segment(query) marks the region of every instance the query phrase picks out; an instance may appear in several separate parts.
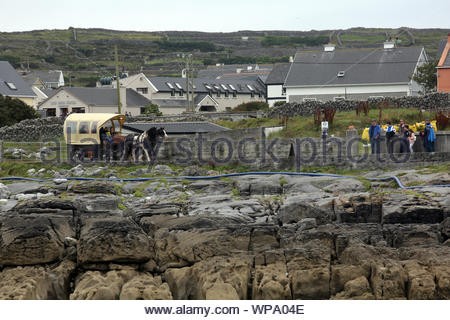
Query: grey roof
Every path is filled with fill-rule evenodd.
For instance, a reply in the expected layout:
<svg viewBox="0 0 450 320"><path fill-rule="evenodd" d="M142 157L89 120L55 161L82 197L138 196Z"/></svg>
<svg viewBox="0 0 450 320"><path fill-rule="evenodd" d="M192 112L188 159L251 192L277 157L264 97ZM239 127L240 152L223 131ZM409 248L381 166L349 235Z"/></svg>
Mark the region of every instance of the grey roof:
<svg viewBox="0 0 450 320"><path fill-rule="evenodd" d="M206 79L211 80L245 80L247 81L252 80L256 80L260 76L268 76L272 69L273 65L253 65L248 64L244 65L225 65L210 67L198 71L198 78ZM248 67L251 67L251 70L248 70ZM240 69L240 72L237 70Z"/></svg>
<svg viewBox="0 0 450 320"><path fill-rule="evenodd" d="M409 78L414 71L423 48L419 47L403 47L394 49L356 50L337 50L333 52L301 52L297 53L286 80L285 86L315 86L338 85L348 85L384 83L409 83ZM344 76L340 77L336 76L342 71L346 72Z"/></svg>
<svg viewBox="0 0 450 320"><path fill-rule="evenodd" d="M275 65L268 77L265 81L266 85L274 84L284 84L291 65L290 63L281 63Z"/></svg>
<svg viewBox="0 0 450 320"><path fill-rule="evenodd" d="M447 39L442 39L444 40L440 40L437 51L436 55L436 59L439 61L442 55L444 50L447 43Z"/></svg>
<svg viewBox="0 0 450 320"><path fill-rule="evenodd" d="M38 78L39 79L44 83L58 83L60 78L60 75L62 71L58 70L35 70L23 76L23 77L27 82L31 84L35 82Z"/></svg>
<svg viewBox="0 0 450 320"><path fill-rule="evenodd" d="M182 99L153 99L150 101L154 104L158 104L157 105L162 108L167 107L175 107L186 108L186 100Z"/></svg>
<svg viewBox="0 0 450 320"><path fill-rule="evenodd" d="M446 55L445 59L442 64L438 64L438 67L442 68L443 67L447 68L450 67L450 52L447 52L447 57ZM447 40L442 40L440 44L444 41L443 47L441 53L441 54L437 57L438 63L444 53L447 44Z"/></svg>
<svg viewBox="0 0 450 320"><path fill-rule="evenodd" d="M251 92L247 85L249 85L254 89L256 93L259 91L263 93L265 92L265 89L261 82L257 80L240 81L238 80L212 80L200 78L195 78L194 81L195 88L194 89L195 93L202 93L215 92L220 90L223 94L226 90L221 86L223 85L226 87L228 92L232 92L233 88L240 94L250 94ZM167 83L170 83L174 90L178 92L182 90L186 93L186 79L181 77L177 78L171 77L148 77L149 81L154 85L159 92L171 92L172 90ZM212 90L208 89L206 85L210 86ZM181 88L181 89L177 87L177 83ZM232 89L230 86L231 84L233 87ZM215 88L216 85L219 89Z"/></svg>
<svg viewBox="0 0 450 320"><path fill-rule="evenodd" d="M5 61L0 61L0 94L5 96L18 97L36 97L36 94L32 91L31 86L26 83L23 79L14 69L9 62ZM10 88L6 83L11 83L15 85L16 90Z"/></svg>
<svg viewBox="0 0 450 320"><path fill-rule="evenodd" d="M203 133L220 132L229 130L230 129L212 123L206 122L171 122L141 123L125 123L123 127L129 130L140 133L145 131L153 127L163 127L168 135L173 134L186 134Z"/></svg>
<svg viewBox="0 0 450 320"><path fill-rule="evenodd" d="M151 102L158 105L158 106L162 108L167 107L173 107L186 108L186 99L152 99ZM194 105L198 105L204 98L208 96L208 94L204 93L200 94L197 94L194 99ZM214 101L216 101L214 98L210 96L210 98ZM217 102L215 103L218 104Z"/></svg>
<svg viewBox="0 0 450 320"><path fill-rule="evenodd" d="M78 87L66 87L60 90L65 90L89 105L108 106L117 105L117 89L109 88ZM137 106L145 106L151 104L150 100L135 91L131 89L126 89L126 102L128 107Z"/></svg>

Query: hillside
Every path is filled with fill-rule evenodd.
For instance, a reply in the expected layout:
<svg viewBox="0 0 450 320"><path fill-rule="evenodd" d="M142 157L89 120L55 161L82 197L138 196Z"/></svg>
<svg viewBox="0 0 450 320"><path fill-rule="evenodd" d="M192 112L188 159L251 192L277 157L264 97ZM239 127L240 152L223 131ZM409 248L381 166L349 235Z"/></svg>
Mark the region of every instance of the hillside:
<svg viewBox="0 0 450 320"><path fill-rule="evenodd" d="M102 29L78 29L70 28L66 30L39 30L26 32L0 33L0 60L9 60L16 68L47 69L63 69L67 78L71 76L72 85L92 85L100 76L111 75L114 71L114 45L118 44L121 69L132 73L142 71L151 75L178 75L183 67L179 54L183 52L193 52L197 70L211 64L222 63L231 64L240 63L272 63L285 61L300 48L314 49L331 40L342 47L353 47L358 48L379 47L387 37L398 38L401 46L425 46L429 55L434 58L439 41L447 37L450 29L374 29L354 28L346 30L300 31L242 31L230 33L183 32L174 31L156 32L117 31Z"/></svg>

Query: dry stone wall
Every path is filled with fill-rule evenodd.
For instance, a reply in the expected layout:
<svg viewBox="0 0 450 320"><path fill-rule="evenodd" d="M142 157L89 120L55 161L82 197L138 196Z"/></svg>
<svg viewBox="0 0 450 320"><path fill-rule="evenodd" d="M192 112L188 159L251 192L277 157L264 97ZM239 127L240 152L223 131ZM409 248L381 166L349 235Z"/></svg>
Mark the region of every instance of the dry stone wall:
<svg viewBox="0 0 450 320"><path fill-rule="evenodd" d="M399 108L407 108L422 109L430 111L441 110L450 111L450 102L448 93L435 93L430 95L409 97L389 97L373 99L369 99L368 102L370 107L375 109L379 105L387 102L390 106L395 106ZM339 111L348 111L355 110L361 101L357 100L345 100L343 101L329 101L325 102L317 101L309 101L301 103L289 103L273 108L268 112L266 114L267 117L289 117L310 116L314 114L318 107L332 107Z"/></svg>
<svg viewBox="0 0 450 320"><path fill-rule="evenodd" d="M26 142L41 141L57 139L62 136L63 132L64 119L56 117L50 117L41 119L25 120L20 122L12 126L0 128L0 140L7 141L15 141Z"/></svg>

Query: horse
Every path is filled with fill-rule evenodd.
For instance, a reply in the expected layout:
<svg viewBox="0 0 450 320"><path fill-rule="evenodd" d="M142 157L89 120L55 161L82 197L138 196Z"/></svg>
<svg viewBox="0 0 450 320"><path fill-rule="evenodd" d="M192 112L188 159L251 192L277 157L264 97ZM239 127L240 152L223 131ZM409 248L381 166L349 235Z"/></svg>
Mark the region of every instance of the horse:
<svg viewBox="0 0 450 320"><path fill-rule="evenodd" d="M144 156L146 157L148 162L150 162L154 154L155 156L155 149L158 143L161 143L163 139L167 139L169 137L163 127L159 128L153 127L140 134L128 134L123 142L123 148L122 146L123 153L121 161L127 161L131 153L134 162Z"/></svg>

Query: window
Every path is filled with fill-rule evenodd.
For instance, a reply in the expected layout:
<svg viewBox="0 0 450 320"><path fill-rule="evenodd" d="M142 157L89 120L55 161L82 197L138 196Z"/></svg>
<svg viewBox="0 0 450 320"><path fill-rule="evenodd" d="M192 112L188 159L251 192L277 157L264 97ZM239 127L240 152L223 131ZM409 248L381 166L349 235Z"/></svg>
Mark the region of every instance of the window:
<svg viewBox="0 0 450 320"><path fill-rule="evenodd" d="M303 98L303 102L313 101L317 101L317 98Z"/></svg>
<svg viewBox="0 0 450 320"><path fill-rule="evenodd" d="M206 88L210 91L212 90L212 87L207 84L204 84Z"/></svg>
<svg viewBox="0 0 450 320"><path fill-rule="evenodd" d="M223 84L221 84L221 87L226 91L229 89Z"/></svg>
<svg viewBox="0 0 450 320"><path fill-rule="evenodd" d="M70 134L71 132L72 134L76 133L77 123L78 122L71 121L66 123L66 133ZM49 110L48 108L47 110Z"/></svg>
<svg viewBox="0 0 450 320"><path fill-rule="evenodd" d="M176 87L180 90L182 90L182 88L180 84L179 83L175 83Z"/></svg>
<svg viewBox="0 0 450 320"><path fill-rule="evenodd" d="M229 84L229 87L234 91L236 91L235 87L233 85Z"/></svg>
<svg viewBox="0 0 450 320"><path fill-rule="evenodd" d="M56 109L54 108L48 108L50 109L46 109L46 116L49 117L55 117L56 115Z"/></svg>
<svg viewBox="0 0 450 320"><path fill-rule="evenodd" d="M9 88L9 89L13 90L17 90L17 88L14 83L5 81L5 83Z"/></svg>
<svg viewBox="0 0 450 320"><path fill-rule="evenodd" d="M340 96L338 97L334 97L333 100L336 101L345 101L346 100L345 97Z"/></svg>
<svg viewBox="0 0 450 320"><path fill-rule="evenodd" d="M97 130L98 122L92 122L91 125L91 134L96 134L97 132Z"/></svg>
<svg viewBox="0 0 450 320"><path fill-rule="evenodd" d="M136 91L142 94L148 94L148 88L137 88Z"/></svg>
<svg viewBox="0 0 450 320"><path fill-rule="evenodd" d="M247 88L251 91L254 91L254 88L250 85L247 84Z"/></svg>
<svg viewBox="0 0 450 320"><path fill-rule="evenodd" d="M369 96L368 99L382 99L385 97L383 96Z"/></svg>
<svg viewBox="0 0 450 320"><path fill-rule="evenodd" d="M80 122L79 128L79 132L77 133L82 134L88 134L89 132L89 122Z"/></svg>
<svg viewBox="0 0 450 320"><path fill-rule="evenodd" d="M166 82L166 84L169 88L173 90L174 88L172 84L168 82Z"/></svg>

